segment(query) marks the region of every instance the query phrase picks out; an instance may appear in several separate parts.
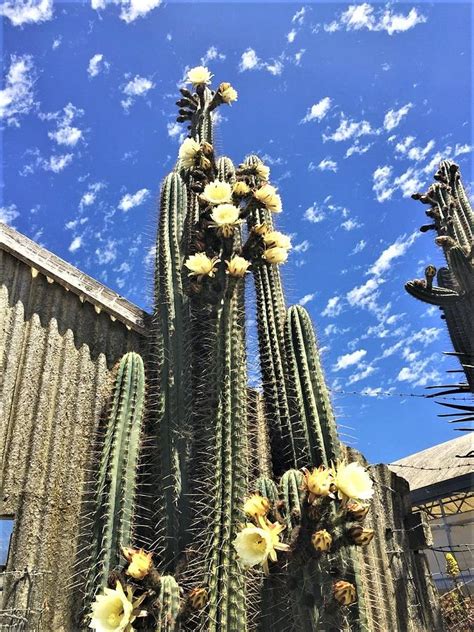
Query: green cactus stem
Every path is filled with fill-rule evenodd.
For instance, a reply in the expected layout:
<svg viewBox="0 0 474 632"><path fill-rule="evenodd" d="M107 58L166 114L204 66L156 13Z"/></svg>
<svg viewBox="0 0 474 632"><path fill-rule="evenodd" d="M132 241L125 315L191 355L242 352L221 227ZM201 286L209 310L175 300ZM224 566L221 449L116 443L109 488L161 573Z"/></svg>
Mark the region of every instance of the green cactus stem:
<svg viewBox="0 0 474 632"><path fill-rule="evenodd" d="M90 538L90 557L92 564L86 581L85 598L86 609L90 604L98 591L106 587L109 574L120 562L120 546L131 546L133 542L137 476L145 391L145 376L142 358L137 353L131 352L123 356L119 364L100 458Z"/></svg>
<svg viewBox="0 0 474 632"><path fill-rule="evenodd" d="M185 460L188 449L187 439L190 409L190 396L191 388L190 365L185 359L190 347L189 334L189 315L188 300L183 290L182 273L183 256L180 249L187 208L187 188L178 173L172 173L166 177L162 186L155 273L155 306L151 337L152 359L156 367L149 408L156 429L158 472L161 492L156 508L156 549L165 567L175 561L181 549L186 532L187 506L187 477Z"/></svg>
<svg viewBox="0 0 474 632"><path fill-rule="evenodd" d="M285 327L286 354L288 369L288 391L290 395L291 422L298 427L294 434L303 432L305 437L305 445L299 460L300 465L328 465L340 458L340 444L329 394L325 381L314 331L309 315L304 307L297 305L289 308Z"/></svg>
<svg viewBox="0 0 474 632"><path fill-rule="evenodd" d="M179 628L178 619L179 617L181 604L180 601L180 588L174 577L167 575L161 577L160 582L160 591L155 603L156 622L154 632L176 632Z"/></svg>

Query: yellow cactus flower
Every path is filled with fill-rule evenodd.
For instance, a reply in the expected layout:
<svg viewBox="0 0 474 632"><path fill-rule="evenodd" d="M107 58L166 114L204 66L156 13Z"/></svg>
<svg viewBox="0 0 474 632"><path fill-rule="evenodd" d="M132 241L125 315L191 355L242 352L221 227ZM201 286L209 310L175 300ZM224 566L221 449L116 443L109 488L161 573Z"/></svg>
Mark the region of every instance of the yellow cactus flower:
<svg viewBox="0 0 474 632"><path fill-rule="evenodd" d="M138 580L143 579L148 574L152 567L152 553L147 553L142 549L136 550L123 548L123 551L126 558L130 563L128 569L126 570L126 574ZM124 553L126 549L128 556Z"/></svg>
<svg viewBox="0 0 474 632"><path fill-rule="evenodd" d="M357 525L352 527L349 531L349 535L354 543L360 546L367 546L371 542L374 537L375 533L373 529L365 528L360 525Z"/></svg>
<svg viewBox="0 0 474 632"><path fill-rule="evenodd" d="M271 507L269 499L259 494L254 494L248 498L244 504L243 510L246 514L255 519L259 517L263 517L267 515Z"/></svg>
<svg viewBox="0 0 474 632"><path fill-rule="evenodd" d="M102 594L97 595L92 607L92 611L89 615L91 619L88 627L99 632L131 632L133 629L132 624L135 618L134 611L133 595L130 587L127 587L127 594L125 594L121 583L117 581L115 590L107 587Z"/></svg>
<svg viewBox="0 0 474 632"><path fill-rule="evenodd" d="M236 101L238 97L237 91L232 87L230 83L225 82L220 84L219 89L219 93L224 103L230 104Z"/></svg>
<svg viewBox="0 0 474 632"><path fill-rule="evenodd" d="M219 260L217 257L209 258L206 254L201 252L190 256L184 264L190 271L189 276L194 276L199 277L206 276L213 277L215 273L215 268Z"/></svg>
<svg viewBox="0 0 474 632"><path fill-rule="evenodd" d="M287 260L288 256L288 250L285 248L274 247L268 249L264 252L263 257L268 263L279 264L283 263Z"/></svg>
<svg viewBox="0 0 474 632"><path fill-rule="evenodd" d="M200 145L197 141L192 138L186 138L181 145L179 151L179 156L181 163L184 168L190 168L194 165L194 161L196 156L200 150Z"/></svg>
<svg viewBox="0 0 474 632"><path fill-rule="evenodd" d="M279 535L286 527L277 523L267 523L265 527L259 527L249 524L239 533L233 542L233 545L244 568L249 568L258 565L262 565L265 575L269 574L268 560L277 561L277 556L276 550L280 550L285 551L289 550L289 546L280 542Z"/></svg>
<svg viewBox="0 0 474 632"><path fill-rule="evenodd" d="M450 553L445 554L446 566L446 571L452 578L457 577L460 573L460 569L457 561L454 555Z"/></svg>
<svg viewBox="0 0 474 632"><path fill-rule="evenodd" d="M270 168L267 166L262 162L259 162L255 168L255 171L258 177L263 180L268 181L270 173Z"/></svg>
<svg viewBox="0 0 474 632"><path fill-rule="evenodd" d="M249 194L250 190L249 186L246 182L242 181L237 181L233 186L233 192L236 196L240 197L244 197L245 195Z"/></svg>
<svg viewBox="0 0 474 632"><path fill-rule="evenodd" d="M332 536L326 529L322 529L312 534L311 541L314 549L320 552L327 552L331 547L333 540Z"/></svg>
<svg viewBox="0 0 474 632"><path fill-rule="evenodd" d="M374 494L373 483L368 473L363 466L356 462L352 462L348 464L344 461L337 463L334 473L334 481L338 491L338 495L340 499L345 501L350 499L359 500L369 500Z"/></svg>
<svg viewBox="0 0 474 632"><path fill-rule="evenodd" d="M268 231L264 236L264 240L265 244L269 247L275 247L289 249L291 248L291 242L290 238L286 235L278 231Z"/></svg>
<svg viewBox="0 0 474 632"><path fill-rule="evenodd" d="M304 484L309 494L308 500L311 505L317 496L325 497L331 495L331 487L334 483L334 479L332 471L321 465L319 468L314 468L311 472L305 468L304 473Z"/></svg>
<svg viewBox="0 0 474 632"><path fill-rule="evenodd" d="M207 604L208 600L208 593L206 589L201 587L198 587L191 590L188 596L188 600L189 604L192 608L196 610L200 610L204 608Z"/></svg>
<svg viewBox="0 0 474 632"><path fill-rule="evenodd" d="M333 593L336 600L339 604L347 606L355 602L357 598L357 594L356 589L352 584L343 580L341 580L333 584Z"/></svg>
<svg viewBox="0 0 474 632"><path fill-rule="evenodd" d="M232 194L232 188L229 183L216 180L205 186L203 193L201 194L201 198L213 205L225 204L231 202Z"/></svg>
<svg viewBox="0 0 474 632"><path fill-rule="evenodd" d="M212 224L210 225L218 228L220 234L225 237L230 237L232 234L235 227L244 221L239 219L240 210L232 204L220 204L214 208L211 214Z"/></svg>
<svg viewBox="0 0 474 632"><path fill-rule="evenodd" d="M187 76L188 82L196 86L199 85L205 85L210 83L213 76L207 68L203 66L198 66L189 70Z"/></svg>
<svg viewBox="0 0 474 632"><path fill-rule="evenodd" d="M256 224L252 229L253 232L263 236L264 235L269 231L269 230L268 226L264 223L260 224Z"/></svg>
<svg viewBox="0 0 474 632"><path fill-rule="evenodd" d="M237 277L243 277L248 272L248 268L251 264L251 262L240 256L234 255L230 261L226 261L227 267L226 271L230 276Z"/></svg>
<svg viewBox="0 0 474 632"><path fill-rule="evenodd" d="M281 212L282 208L281 199L277 193L275 188L269 184L265 184L254 192L254 197L266 207L266 208L272 212Z"/></svg>

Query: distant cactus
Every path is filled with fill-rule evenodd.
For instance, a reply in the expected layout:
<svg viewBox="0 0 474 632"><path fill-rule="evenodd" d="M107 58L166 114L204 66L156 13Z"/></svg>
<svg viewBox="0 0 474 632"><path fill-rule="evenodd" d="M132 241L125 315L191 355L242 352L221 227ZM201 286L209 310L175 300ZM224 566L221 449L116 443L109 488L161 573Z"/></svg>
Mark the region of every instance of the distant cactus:
<svg viewBox="0 0 474 632"><path fill-rule="evenodd" d="M408 293L419 300L439 307L443 313L454 349L454 353L459 359L467 381L440 386L435 395L474 392L474 213L463 186L458 165L448 160L442 161L434 177L436 181L425 194L417 193L411 197L430 207L425 214L432 219L434 223L421 227L422 232L435 229L437 235L435 242L443 251L448 266L437 270L434 266L427 266L425 273L425 279L409 281L405 286ZM469 415L458 421L469 421L474 419L474 407L471 406ZM432 285L437 271L438 286Z"/></svg>

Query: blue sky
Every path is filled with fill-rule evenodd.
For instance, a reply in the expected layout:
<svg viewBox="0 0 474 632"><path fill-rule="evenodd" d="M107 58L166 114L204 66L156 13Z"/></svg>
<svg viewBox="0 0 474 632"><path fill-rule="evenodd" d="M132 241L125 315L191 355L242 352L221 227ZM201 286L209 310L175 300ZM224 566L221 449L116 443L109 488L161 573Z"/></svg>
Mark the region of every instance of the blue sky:
<svg viewBox="0 0 474 632"><path fill-rule="evenodd" d="M269 165L284 202L284 213L278 217L278 228L292 235L294 249L282 270L289 303L303 302L314 319L344 439L365 453L369 461L390 461L458 435L437 413L442 412L432 401L403 394L423 395L425 385L447 381L446 369L458 367L440 353L452 347L438 311L412 299L403 290L404 281L422 276L426 264L443 265L431 235L420 235L417 228L425 222L423 207L408 196L429 184L440 158L453 158L460 164L466 185L472 187L472 3L185 3L150 0L92 0L88 2L3 2L1 119L3 159L0 217L22 232L142 307L150 308L151 263L159 183L175 161L183 128L175 123L177 92L188 67L204 64L214 73L216 82L229 81L239 92L238 102L218 111L216 149L239 163L248 153L257 152Z"/></svg>

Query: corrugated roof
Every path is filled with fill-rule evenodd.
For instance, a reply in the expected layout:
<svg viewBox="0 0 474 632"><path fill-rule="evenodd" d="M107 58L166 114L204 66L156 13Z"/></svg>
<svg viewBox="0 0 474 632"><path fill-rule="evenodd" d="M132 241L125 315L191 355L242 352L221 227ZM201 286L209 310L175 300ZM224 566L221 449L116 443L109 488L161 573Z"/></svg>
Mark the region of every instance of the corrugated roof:
<svg viewBox="0 0 474 632"><path fill-rule="evenodd" d="M403 458L390 465L392 470L406 479L409 483L412 491L421 488L448 480L457 477L474 473L474 458L458 458L457 455L465 455L474 449L474 433L466 433L461 436L451 440L434 446Z"/></svg>
<svg viewBox="0 0 474 632"><path fill-rule="evenodd" d="M128 328L142 333L146 332L144 322L148 314L121 296L46 249L40 246L14 229L0 222L0 247L31 267L45 275L48 279L56 282L79 296L80 300L90 302L99 314L102 309L109 314L112 320L116 319L124 323Z"/></svg>

